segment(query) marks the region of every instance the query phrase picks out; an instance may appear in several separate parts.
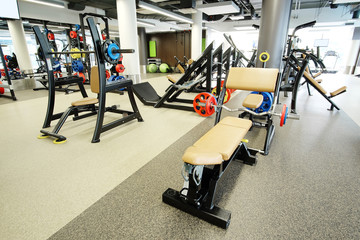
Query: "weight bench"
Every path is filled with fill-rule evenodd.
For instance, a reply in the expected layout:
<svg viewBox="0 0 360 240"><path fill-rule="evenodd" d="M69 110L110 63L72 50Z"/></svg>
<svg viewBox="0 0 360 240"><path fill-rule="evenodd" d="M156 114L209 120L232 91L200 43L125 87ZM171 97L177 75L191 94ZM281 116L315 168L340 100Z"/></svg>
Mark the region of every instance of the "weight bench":
<svg viewBox="0 0 360 240"><path fill-rule="evenodd" d="M59 132L68 117L73 114L74 116L73 121L78 120L93 115L97 115L97 120L92 140L92 144L100 141L100 134L113 128L135 119L142 123L143 120L138 109L133 95L132 86L132 80L125 80L117 81L106 84L106 85L100 81L98 65L91 68L91 74L90 81L91 91L98 94L98 98L84 97L81 99L71 103L71 105L61 116L53 131L39 130L43 134L37 137L41 139L50 136L55 137L54 143L62 143L66 141L66 137L59 134ZM131 105L133 111L117 109L117 106L105 107L106 97L106 93L122 88L126 88ZM118 119L106 124L103 124L105 112L109 112L122 114L122 118ZM78 114L85 111L91 111L80 116ZM105 89L101 90L101 84L105 85ZM94 105L98 103L98 107Z"/></svg>
<svg viewBox="0 0 360 240"><path fill-rule="evenodd" d="M224 82L225 88L221 91L226 91L226 89L232 89L249 91L253 91L256 93L250 93L244 100L242 104L243 108L236 109L243 112L239 115L240 118L244 118L248 116L249 120L252 122L252 126L262 127L266 127L266 136L264 145L264 149L259 151L261 154L268 155L270 147L275 131L275 127L273 123L272 115L271 111L274 107L275 100L271 94L274 93L277 97L279 77L279 70L270 68L248 68L232 67L230 70L225 83ZM225 106L216 109L216 114L215 123L220 120L222 108L233 111ZM221 93L218 105L223 105L223 96ZM252 110L247 112L246 108ZM252 112L258 113L258 115L253 114Z"/></svg>
<svg viewBox="0 0 360 240"><path fill-rule="evenodd" d="M252 165L256 164L256 156L257 151L248 149L245 144L243 139L252 125L251 120L242 119L235 117L225 117L197 141L191 146L187 148L182 158L184 165L182 173L185 180L183 188L179 191L174 190L170 188L165 191L162 196L163 202L220 227L226 229L230 223L231 213L214 205L214 199L218 182L230 163L234 160L240 160L247 164Z"/></svg>
<svg viewBox="0 0 360 240"><path fill-rule="evenodd" d="M312 77L309 73L305 71L303 76L308 84L309 84L315 88L326 100L330 102L330 105L331 103L330 109L327 110L333 111L334 107L338 110L340 110L339 107L330 99L345 92L346 92L347 87L345 86L343 86L336 90L332 92L331 91L329 96L327 95L327 91Z"/></svg>

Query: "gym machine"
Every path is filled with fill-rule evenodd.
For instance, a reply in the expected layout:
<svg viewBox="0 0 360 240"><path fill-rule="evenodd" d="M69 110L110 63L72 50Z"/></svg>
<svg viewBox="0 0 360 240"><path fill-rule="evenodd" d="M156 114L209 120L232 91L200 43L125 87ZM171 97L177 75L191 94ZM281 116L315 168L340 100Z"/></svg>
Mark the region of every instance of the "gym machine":
<svg viewBox="0 0 360 240"><path fill-rule="evenodd" d="M89 17L87 20L94 43L94 51L82 51L76 52L82 54L85 53L95 53L98 65L97 67L92 67L97 70L93 73L94 79L91 85L92 91L98 93L98 98L88 98L84 87L82 78L75 76L71 76L70 79L64 79L64 81L76 81L78 84L84 99L74 102L64 113L53 114L54 100L54 95L49 96L49 101L47 113L43 128L49 127L51 120L60 119L52 132L41 130L42 135L38 138L44 138L48 136L55 137L54 143L61 143L66 141L66 137L57 134L69 115L75 115L73 121L97 114L97 119L92 141L94 143L99 142L101 133L128 122L135 119L139 121L143 121L139 111L138 111L132 90L132 81L124 79L120 81L115 81L107 84L105 73L105 61L110 63L117 62L120 57L121 53L131 53L135 50L129 49L120 49L120 46L113 40L108 39L103 44L93 19ZM51 66L53 60L52 55L57 54L74 54L75 52L52 52L39 28L36 26L33 28L40 45L42 53L46 60L46 66L48 70L49 83L49 93L55 94L53 88L55 84L53 76L53 70ZM126 88L133 111L128 111L119 109L115 106L109 107L105 107L106 97L106 93L121 88ZM123 117L107 124L103 125L105 111L121 114ZM90 112L79 116L78 114L89 110ZM94 105L98 103L98 108Z"/></svg>
<svg viewBox="0 0 360 240"><path fill-rule="evenodd" d="M0 97L9 98L13 100L14 101L18 100L17 99L14 92L10 76L10 74L6 65L6 61L5 57L3 53L2 47L0 44L0 59L3 65L4 69L4 73L2 73L3 77L5 77L5 80L2 79L0 82L1 82L0 87ZM10 92L10 96L4 94L8 92Z"/></svg>
<svg viewBox="0 0 360 240"><path fill-rule="evenodd" d="M178 81L168 87L168 88L163 96L159 96L153 87L147 82L145 82L133 85L134 92L143 104L158 108L162 107L190 111L194 111L194 107L183 105L186 104L193 104L193 99L180 99L178 96L184 92L201 91L211 92L212 74L214 69L213 60L214 53L213 50L213 43L211 43L204 51L200 57L190 65L189 69L182 76ZM217 74L221 76L221 65L222 57L217 57L220 61L216 64L217 68ZM215 52L216 57L222 55L222 44ZM173 104L175 103L183 103L181 104ZM219 81L219 78L215 78ZM216 85L220 85L220 81L219 83ZM203 83L206 86L202 86Z"/></svg>

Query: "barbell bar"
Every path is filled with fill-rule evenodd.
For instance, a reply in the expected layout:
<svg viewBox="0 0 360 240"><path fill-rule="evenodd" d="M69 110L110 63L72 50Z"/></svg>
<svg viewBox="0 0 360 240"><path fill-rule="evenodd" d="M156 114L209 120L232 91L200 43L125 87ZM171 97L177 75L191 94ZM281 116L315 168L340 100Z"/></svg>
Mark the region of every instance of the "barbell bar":
<svg viewBox="0 0 360 240"><path fill-rule="evenodd" d="M72 54L77 53L82 54L91 53L95 53L95 51L70 51L58 52L54 52L50 51L52 52L48 52L48 54ZM123 54L129 53L133 53L136 51L133 49L115 49L114 48L113 53L125 53Z"/></svg>

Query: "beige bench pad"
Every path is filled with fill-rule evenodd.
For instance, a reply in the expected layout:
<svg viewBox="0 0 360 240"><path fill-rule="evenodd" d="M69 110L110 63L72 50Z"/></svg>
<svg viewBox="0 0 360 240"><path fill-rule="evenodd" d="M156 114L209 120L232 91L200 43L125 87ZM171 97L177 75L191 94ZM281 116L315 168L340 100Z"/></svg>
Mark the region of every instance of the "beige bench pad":
<svg viewBox="0 0 360 240"><path fill-rule="evenodd" d="M82 99L71 103L72 106L82 106L91 104L95 104L98 103L98 99L96 98L87 97Z"/></svg>
<svg viewBox="0 0 360 240"><path fill-rule="evenodd" d="M209 165L220 164L224 160L229 160L231 156L236 149L239 145L246 134L252 125L252 122L249 120L233 117L226 117L211 129L196 142L194 144L192 147L188 148L182 158L184 162L195 165ZM222 158L220 162L217 154L220 154ZM206 160L206 157L209 157L209 161Z"/></svg>
<svg viewBox="0 0 360 240"><path fill-rule="evenodd" d="M244 100L242 104L245 107L254 109L259 108L263 101L263 95L261 94L249 94Z"/></svg>
<svg viewBox="0 0 360 240"><path fill-rule="evenodd" d="M176 83L178 80L179 79L171 75L167 75L168 80L172 82L172 83Z"/></svg>
<svg viewBox="0 0 360 240"><path fill-rule="evenodd" d="M254 68L232 67L229 71L226 84L226 88L242 90L254 91L267 92L274 92L278 76L279 69L267 68Z"/></svg>
<svg viewBox="0 0 360 240"><path fill-rule="evenodd" d="M222 156L220 153L216 152L211 152L210 153L208 149L203 149L198 147L190 146L191 147L187 148L182 158L184 162L190 163L193 165L212 165L221 164L223 160Z"/></svg>
<svg viewBox="0 0 360 240"><path fill-rule="evenodd" d="M314 85L324 94L326 95L327 93L327 91L313 78L312 77L309 73L305 71L303 76L307 79Z"/></svg>
<svg viewBox="0 0 360 240"><path fill-rule="evenodd" d="M332 92L330 94L332 97L337 95L345 91L346 91L347 87L345 86L344 86L340 88L339 89Z"/></svg>

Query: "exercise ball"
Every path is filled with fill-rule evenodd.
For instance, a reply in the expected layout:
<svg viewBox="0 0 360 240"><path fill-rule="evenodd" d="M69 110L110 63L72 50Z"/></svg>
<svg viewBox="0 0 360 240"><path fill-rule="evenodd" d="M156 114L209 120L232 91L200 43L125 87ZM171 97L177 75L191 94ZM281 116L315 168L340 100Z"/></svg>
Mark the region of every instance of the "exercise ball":
<svg viewBox="0 0 360 240"><path fill-rule="evenodd" d="M157 72L157 70L158 68L156 64L152 64L148 65L148 72L153 73Z"/></svg>
<svg viewBox="0 0 360 240"><path fill-rule="evenodd" d="M167 73L169 71L169 67L168 64L164 63L162 63L159 67L160 72L165 73Z"/></svg>

